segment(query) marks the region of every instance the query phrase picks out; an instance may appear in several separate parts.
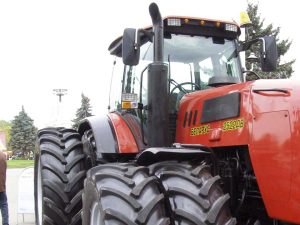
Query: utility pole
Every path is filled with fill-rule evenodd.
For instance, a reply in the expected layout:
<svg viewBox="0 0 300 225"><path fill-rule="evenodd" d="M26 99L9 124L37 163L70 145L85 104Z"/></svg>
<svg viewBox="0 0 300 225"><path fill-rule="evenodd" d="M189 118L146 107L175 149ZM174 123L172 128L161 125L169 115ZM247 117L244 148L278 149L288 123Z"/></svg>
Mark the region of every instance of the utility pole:
<svg viewBox="0 0 300 225"><path fill-rule="evenodd" d="M57 96L59 101L57 103L55 100L55 104L53 108L53 117L52 115L53 121L50 122L49 126L54 126L56 127L61 126L63 127L68 126L70 125L66 124L63 116L64 111L64 107L65 101L63 104L62 99L62 97L66 95L68 90L69 89L53 89L53 94Z"/></svg>
<svg viewBox="0 0 300 225"><path fill-rule="evenodd" d="M59 98L59 102L63 101L62 100L62 96L66 95L67 93L67 89L53 89L53 94L57 95Z"/></svg>

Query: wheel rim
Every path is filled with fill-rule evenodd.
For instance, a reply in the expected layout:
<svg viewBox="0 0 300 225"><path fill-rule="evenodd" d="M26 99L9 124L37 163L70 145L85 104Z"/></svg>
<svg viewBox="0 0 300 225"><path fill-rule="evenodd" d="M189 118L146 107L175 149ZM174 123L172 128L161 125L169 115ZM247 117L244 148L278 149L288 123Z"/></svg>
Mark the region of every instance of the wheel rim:
<svg viewBox="0 0 300 225"><path fill-rule="evenodd" d="M99 204L95 202L94 202L91 210L90 225L103 225L100 219L100 211Z"/></svg>
<svg viewBox="0 0 300 225"><path fill-rule="evenodd" d="M38 161L38 165L37 182L37 202L38 210L37 208L38 214L38 221L40 225L42 224L43 215L42 210L43 212L42 207L43 194L42 191L42 178L41 171L40 158Z"/></svg>

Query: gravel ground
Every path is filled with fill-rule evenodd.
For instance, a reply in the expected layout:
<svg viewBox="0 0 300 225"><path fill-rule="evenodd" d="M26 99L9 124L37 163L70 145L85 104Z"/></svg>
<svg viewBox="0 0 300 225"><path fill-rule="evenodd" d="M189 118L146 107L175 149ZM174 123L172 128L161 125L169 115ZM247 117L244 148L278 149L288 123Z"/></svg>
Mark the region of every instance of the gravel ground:
<svg viewBox="0 0 300 225"><path fill-rule="evenodd" d="M9 208L9 215L10 225L18 225L16 224L23 225L34 225L35 223L35 219L34 214L18 214L18 195L20 188L19 183L19 179L20 175L24 169L8 169L7 172L7 184L6 182L7 189L7 193ZM0 215L0 224L2 224L2 219ZM32 185L32 190L27 190L33 192L33 183ZM23 220L23 215L24 217L24 223ZM34 201L32 198L32 202Z"/></svg>

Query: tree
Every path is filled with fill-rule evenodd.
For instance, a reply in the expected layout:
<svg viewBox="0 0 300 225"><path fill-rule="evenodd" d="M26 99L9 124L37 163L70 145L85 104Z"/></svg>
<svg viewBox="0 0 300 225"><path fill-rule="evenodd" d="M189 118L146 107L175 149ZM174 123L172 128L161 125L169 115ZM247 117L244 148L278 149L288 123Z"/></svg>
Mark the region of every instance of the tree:
<svg viewBox="0 0 300 225"><path fill-rule="evenodd" d="M76 117L73 121L72 119L73 125L71 126L75 129L77 129L81 120L87 117L92 116L92 112L91 114L92 108L90 104L90 99L87 97L82 93L81 96L81 107L77 109L76 113Z"/></svg>
<svg viewBox="0 0 300 225"><path fill-rule="evenodd" d="M276 71L267 73L263 72L259 69L259 63L254 63L253 70L257 73L263 78L270 78L274 79L283 78L288 78L292 75L293 71L292 65L294 64L295 60L290 61L285 63L281 63L281 59L287 52L291 46L293 42L288 39L282 40L279 39L280 27L274 27L272 23L266 26L264 24L265 20L261 18L258 8L258 4L255 4L248 2L247 12L248 12L250 20L251 20L253 25L252 30L250 27L250 36L254 39L268 35L272 35L275 36L277 45L278 53L278 58L277 67ZM249 51L246 51L246 59L250 54L250 52L255 53L258 58L259 48L260 48L259 44L254 44ZM251 68L251 65L247 61L246 65L247 69Z"/></svg>
<svg viewBox="0 0 300 225"><path fill-rule="evenodd" d="M36 136L37 132L37 128L34 126L33 121L27 114L25 111L23 106L22 105L22 109L12 122L12 124L10 133L11 139L10 137L9 147L10 147L12 151L16 151L20 150L24 156L28 156L30 153L34 151Z"/></svg>
<svg viewBox="0 0 300 225"><path fill-rule="evenodd" d="M0 120L0 131L4 132L6 137L6 143L9 143L10 139L10 133L11 127L11 123L4 120Z"/></svg>

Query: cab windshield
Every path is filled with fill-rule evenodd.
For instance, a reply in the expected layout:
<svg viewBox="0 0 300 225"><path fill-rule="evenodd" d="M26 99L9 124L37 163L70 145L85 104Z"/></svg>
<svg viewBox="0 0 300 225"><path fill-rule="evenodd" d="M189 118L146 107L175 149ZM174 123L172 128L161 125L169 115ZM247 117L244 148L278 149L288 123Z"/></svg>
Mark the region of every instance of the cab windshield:
<svg viewBox="0 0 300 225"><path fill-rule="evenodd" d="M176 95L176 102L174 107L178 108L179 101L184 94L205 89L211 88L208 84L210 78L217 76L225 76L234 77L241 82L241 72L240 63L235 41L222 38L217 38L200 36L180 35L171 34L164 38L164 62L169 66L169 89L171 96ZM137 66L124 66L121 59L117 62L114 74L114 79L120 80L111 83L119 85L122 79L122 87L112 87L113 93L111 93L111 109L118 109L120 105L120 99L121 93L134 93L141 97L143 105L147 105L147 98L146 93L148 75L147 71L147 67L153 60L153 43L149 41L141 46L140 53L140 60ZM144 74L141 79L142 70ZM140 91L140 86L143 89Z"/></svg>

